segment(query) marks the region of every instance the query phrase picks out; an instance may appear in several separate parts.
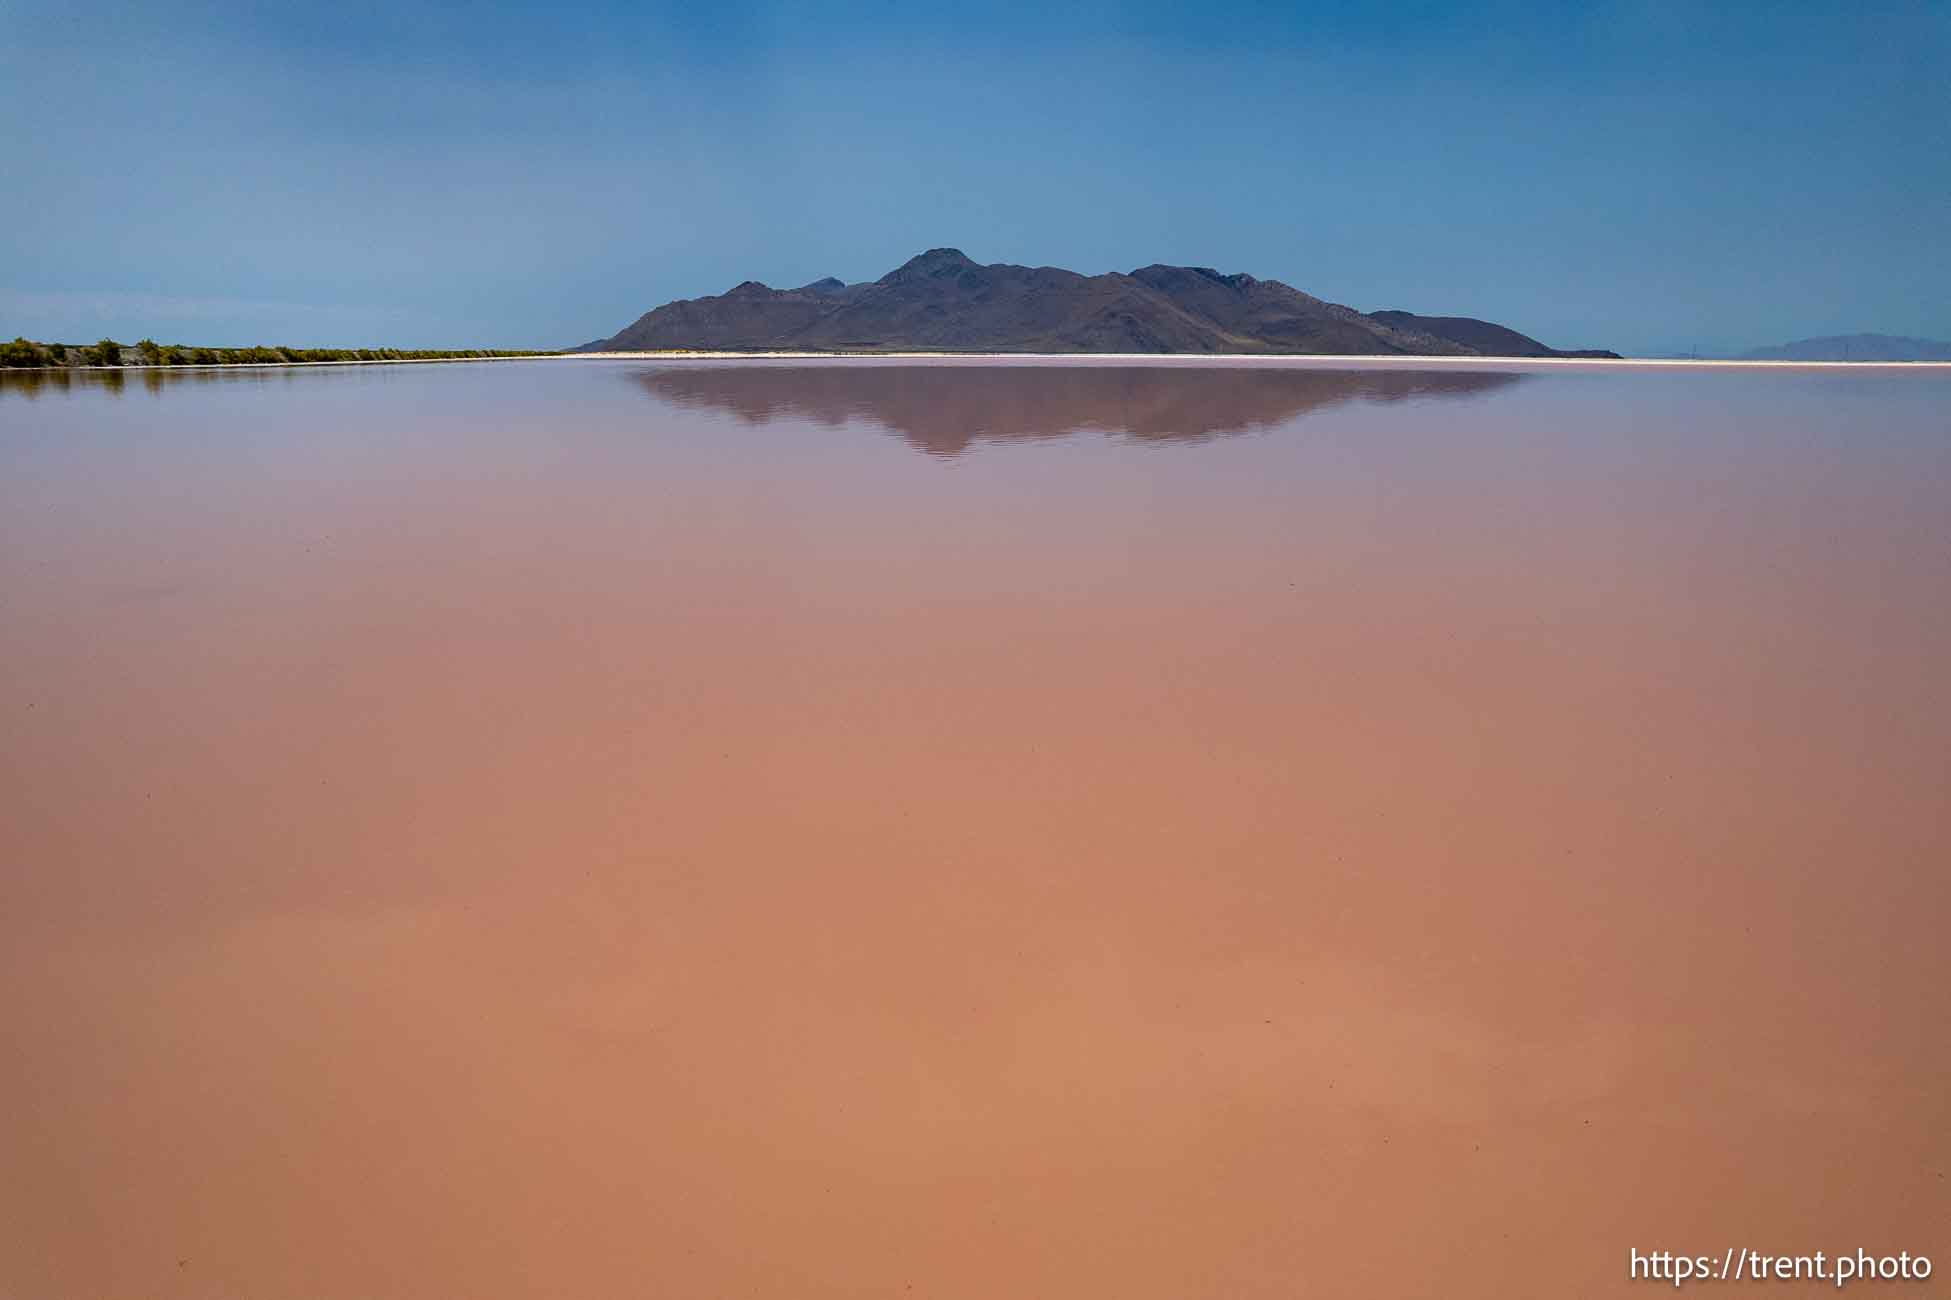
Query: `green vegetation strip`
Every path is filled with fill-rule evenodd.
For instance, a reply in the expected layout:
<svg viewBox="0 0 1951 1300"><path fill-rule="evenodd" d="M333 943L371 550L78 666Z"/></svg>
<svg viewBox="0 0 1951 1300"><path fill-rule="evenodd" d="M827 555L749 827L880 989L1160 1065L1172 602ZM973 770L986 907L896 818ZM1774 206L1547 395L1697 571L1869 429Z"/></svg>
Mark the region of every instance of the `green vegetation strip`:
<svg viewBox="0 0 1951 1300"><path fill-rule="evenodd" d="M221 348L163 345L147 339L126 346L106 338L92 345L41 343L18 337L10 343L0 344L0 368L35 368L81 366L203 366L340 362L418 361L505 358L559 355L559 351L541 350L435 349L366 348L356 349L275 347Z"/></svg>

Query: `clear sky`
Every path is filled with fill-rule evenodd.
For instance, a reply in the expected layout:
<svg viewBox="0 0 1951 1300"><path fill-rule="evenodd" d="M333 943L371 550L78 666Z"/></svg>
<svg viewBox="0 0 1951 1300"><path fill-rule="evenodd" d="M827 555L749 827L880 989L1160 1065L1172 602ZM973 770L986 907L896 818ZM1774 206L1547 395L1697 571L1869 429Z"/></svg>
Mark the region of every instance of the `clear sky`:
<svg viewBox="0 0 1951 1300"><path fill-rule="evenodd" d="M1561 346L1726 351L1807 336L1865 330L1951 339L1951 1L1829 4L1611 0L1589 4L909 4L409 3L72 5L0 0L0 333L66 341L141 337L214 344L558 346L608 335L656 304L758 280L872 279L928 246L956 245L977 259L1120 271L1158 261L1249 271L1352 306L1491 317Z"/></svg>

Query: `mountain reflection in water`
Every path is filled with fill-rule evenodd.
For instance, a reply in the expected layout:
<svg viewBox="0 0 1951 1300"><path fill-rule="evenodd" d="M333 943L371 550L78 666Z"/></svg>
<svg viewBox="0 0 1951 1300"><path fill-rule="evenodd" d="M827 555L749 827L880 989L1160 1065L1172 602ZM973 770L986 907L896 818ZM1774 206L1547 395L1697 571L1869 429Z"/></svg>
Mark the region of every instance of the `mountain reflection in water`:
<svg viewBox="0 0 1951 1300"><path fill-rule="evenodd" d="M1351 403L1470 398L1509 388L1527 375L1501 372L1286 368L1274 366L1027 364L1016 366L899 363L787 365L739 361L661 367L632 376L652 395L683 408L727 412L753 424L796 418L833 426L861 418L883 425L920 451L937 456L958 456L974 443L1051 439L1092 431L1149 442L1195 442L1265 430L1314 413Z"/></svg>

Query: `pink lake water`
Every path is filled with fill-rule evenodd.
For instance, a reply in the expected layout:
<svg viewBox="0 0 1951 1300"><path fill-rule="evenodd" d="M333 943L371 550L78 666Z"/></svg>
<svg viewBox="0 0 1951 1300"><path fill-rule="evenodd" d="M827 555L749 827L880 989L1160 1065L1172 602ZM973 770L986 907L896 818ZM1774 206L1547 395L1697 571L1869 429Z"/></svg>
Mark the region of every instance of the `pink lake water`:
<svg viewBox="0 0 1951 1300"><path fill-rule="evenodd" d="M1951 378L1946 372L1183 362L543 362L0 380L0 1295L12 1300L408 1300L623 1296L1056 1298L1629 1295L1629 1251L1935 1255L1941 1276L1876 1292L1936 1295L1951 1255Z"/></svg>

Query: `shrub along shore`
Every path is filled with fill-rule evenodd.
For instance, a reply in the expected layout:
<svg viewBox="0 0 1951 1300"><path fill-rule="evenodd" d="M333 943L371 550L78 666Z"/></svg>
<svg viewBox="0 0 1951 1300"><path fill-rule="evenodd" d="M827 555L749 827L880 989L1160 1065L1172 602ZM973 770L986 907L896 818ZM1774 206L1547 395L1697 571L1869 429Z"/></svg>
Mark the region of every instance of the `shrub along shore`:
<svg viewBox="0 0 1951 1300"><path fill-rule="evenodd" d="M148 339L125 345L106 338L89 345L44 343L19 338L0 345L0 368L130 367L421 361L507 358L558 355L560 350L500 350L478 349L314 348L275 347L219 348L157 343Z"/></svg>

